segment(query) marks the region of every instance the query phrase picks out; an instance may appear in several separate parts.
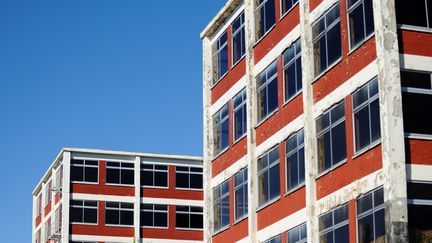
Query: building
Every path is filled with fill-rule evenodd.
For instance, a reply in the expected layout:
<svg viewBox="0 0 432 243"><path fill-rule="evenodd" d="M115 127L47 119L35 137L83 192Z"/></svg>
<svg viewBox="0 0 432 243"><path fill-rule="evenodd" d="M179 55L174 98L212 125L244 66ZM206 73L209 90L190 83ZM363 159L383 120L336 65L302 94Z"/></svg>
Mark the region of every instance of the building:
<svg viewBox="0 0 432 243"><path fill-rule="evenodd" d="M409 242L432 242L432 117L428 112L432 104L432 1L376 0L229 0L201 34L203 46L204 146L204 241L217 243L240 242Z"/></svg>
<svg viewBox="0 0 432 243"><path fill-rule="evenodd" d="M203 201L202 178L202 157L139 153L86 149L64 148L58 155L33 191L33 199L32 242L36 243L45 242L100 242L141 242L185 243L202 242L203 238Z"/></svg>

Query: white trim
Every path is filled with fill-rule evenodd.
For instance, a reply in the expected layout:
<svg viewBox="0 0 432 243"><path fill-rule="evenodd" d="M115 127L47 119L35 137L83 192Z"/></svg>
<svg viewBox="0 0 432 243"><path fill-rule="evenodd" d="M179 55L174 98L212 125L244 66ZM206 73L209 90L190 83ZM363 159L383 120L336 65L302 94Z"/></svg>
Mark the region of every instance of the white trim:
<svg viewBox="0 0 432 243"><path fill-rule="evenodd" d="M141 197L140 202L140 203L145 204L153 204L172 205L178 205L191 206L204 207L204 202L201 200L180 199L168 198L157 198Z"/></svg>
<svg viewBox="0 0 432 243"><path fill-rule="evenodd" d="M364 68L351 77L338 87L329 94L324 97L314 105L313 110L313 115L315 119L322 114L322 113L335 104L343 100L347 96L351 95L357 89L367 83L371 80L378 75L378 67L375 60L370 63Z"/></svg>
<svg viewBox="0 0 432 243"><path fill-rule="evenodd" d="M407 54L400 54L400 65L401 69L415 70L424 71L431 71L432 69L432 57L426 56L415 55Z"/></svg>
<svg viewBox="0 0 432 243"><path fill-rule="evenodd" d="M133 242L133 237L122 237L106 236L86 235L81 235L73 234L69 237L71 241L88 241L97 242L101 241L106 242L111 242L128 243Z"/></svg>
<svg viewBox="0 0 432 243"><path fill-rule="evenodd" d="M291 45L298 39L300 38L300 25L298 25L295 27L280 41L257 63L254 65L253 70L253 76L255 77L259 75L262 71L274 61Z"/></svg>
<svg viewBox="0 0 432 243"><path fill-rule="evenodd" d="M133 160L121 159L110 159L112 158L97 157L103 155L99 155L93 156L89 154L88 156L78 155L74 156L72 153L71 160L79 160L92 161L96 161L99 163L101 162L99 161L112 162L118 162L127 163L131 163L135 162ZM90 165L89 167L91 167ZM96 167L95 165L94 167Z"/></svg>
<svg viewBox="0 0 432 243"><path fill-rule="evenodd" d="M279 130L274 134L259 145L256 148L255 152L257 156L261 156L263 153L282 141L283 141L288 138L291 134L298 131L302 128L303 128L304 120L304 115L302 114L292 121L290 122L284 127Z"/></svg>
<svg viewBox="0 0 432 243"><path fill-rule="evenodd" d="M217 175L212 178L211 181L211 188L213 188L220 184L231 177L242 169L248 165L247 162L246 155L243 156L243 157L235 162L227 168Z"/></svg>
<svg viewBox="0 0 432 243"><path fill-rule="evenodd" d="M209 111L211 116L212 116L216 113L226 104L237 94L244 88L246 87L247 81L247 76L245 75L239 79L235 84L220 97L218 99L212 106L211 104Z"/></svg>
<svg viewBox="0 0 432 243"><path fill-rule="evenodd" d="M135 197L133 196L119 196L107 195L93 194L75 193L71 193L71 200L89 200L96 201L115 202L119 202L134 203Z"/></svg>
<svg viewBox="0 0 432 243"><path fill-rule="evenodd" d="M432 165L426 165L410 164L406 164L407 181L432 181Z"/></svg>
<svg viewBox="0 0 432 243"><path fill-rule="evenodd" d="M313 22L314 22L319 18L328 10L335 4L339 2L338 0L326 0L328 1L323 1L317 6L316 6L310 14L309 22L313 24Z"/></svg>
<svg viewBox="0 0 432 243"><path fill-rule="evenodd" d="M141 238L140 241L142 243L200 243L204 241L185 240L180 240L164 239L146 238Z"/></svg>

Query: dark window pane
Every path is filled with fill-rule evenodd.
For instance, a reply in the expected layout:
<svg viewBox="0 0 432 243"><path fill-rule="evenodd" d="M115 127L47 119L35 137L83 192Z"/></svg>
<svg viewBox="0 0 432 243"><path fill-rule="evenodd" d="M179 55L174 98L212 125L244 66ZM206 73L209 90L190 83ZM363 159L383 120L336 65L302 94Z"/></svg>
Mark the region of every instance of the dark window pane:
<svg viewBox="0 0 432 243"><path fill-rule="evenodd" d="M332 163L331 162L331 157L330 138L330 134L331 133L327 132L326 133L317 138L318 156L319 173L331 167Z"/></svg>
<svg viewBox="0 0 432 243"><path fill-rule="evenodd" d="M108 183L119 184L120 182L120 170L118 169L113 169L107 168L106 171L106 182Z"/></svg>
<svg viewBox="0 0 432 243"><path fill-rule="evenodd" d="M326 229L332 226L333 224L332 212L330 212L323 215L319 218L319 231L325 230Z"/></svg>
<svg viewBox="0 0 432 243"><path fill-rule="evenodd" d="M264 203L268 201L268 177L267 173L261 174L258 178L259 200L259 205L263 205Z"/></svg>
<svg viewBox="0 0 432 243"><path fill-rule="evenodd" d="M288 99L294 96L296 93L297 92L296 87L297 82L296 79L296 70L295 63L293 63L285 69L285 82L286 98Z"/></svg>
<svg viewBox="0 0 432 243"><path fill-rule="evenodd" d="M106 209L105 214L105 220L106 224L119 224L119 214L120 214L118 210L112 210Z"/></svg>
<svg viewBox="0 0 432 243"><path fill-rule="evenodd" d="M168 225L167 222L167 213L155 213L154 216L154 226L159 227L166 227Z"/></svg>
<svg viewBox="0 0 432 243"><path fill-rule="evenodd" d="M268 110L267 115L277 109L278 105L278 93L277 82L277 78L273 79L268 85L268 92L267 96L268 100Z"/></svg>
<svg viewBox="0 0 432 243"><path fill-rule="evenodd" d="M384 209L382 209L375 213L375 238L376 242L385 242L385 214Z"/></svg>
<svg viewBox="0 0 432 243"><path fill-rule="evenodd" d="M297 91L303 90L302 89L302 74L301 61L301 57L298 57L297 61L296 59L296 68L297 74L296 72L297 87Z"/></svg>
<svg viewBox="0 0 432 243"><path fill-rule="evenodd" d="M345 225L339 228L334 231L334 242L341 243L349 243L349 229L348 225Z"/></svg>
<svg viewBox="0 0 432 243"><path fill-rule="evenodd" d="M85 163L87 165L99 166L98 165L98 161L86 160Z"/></svg>
<svg viewBox="0 0 432 243"><path fill-rule="evenodd" d="M294 228L294 229L289 231L288 234L288 243L295 243L300 240L299 228Z"/></svg>
<svg viewBox="0 0 432 243"><path fill-rule="evenodd" d="M365 85L353 94L353 107L354 109L358 107L360 105L367 101L369 97L368 94L368 87L369 86Z"/></svg>
<svg viewBox="0 0 432 243"><path fill-rule="evenodd" d="M328 63L327 67L331 65L338 60L341 56L341 38L340 27L340 23L338 23L330 29L328 30L327 35L327 39L328 43L330 43L327 48L328 52Z"/></svg>
<svg viewBox="0 0 432 243"><path fill-rule="evenodd" d="M203 215L197 214L191 214L190 217L191 222L189 223L191 224L190 227L196 229L202 229L203 227Z"/></svg>
<svg viewBox="0 0 432 243"><path fill-rule="evenodd" d="M362 4L360 4L354 9L349 13L349 19L350 37L350 41L351 47L353 47L360 43L360 42L364 40L365 36L364 27L363 8Z"/></svg>
<svg viewBox="0 0 432 243"><path fill-rule="evenodd" d="M203 187L203 178L201 174L191 174L190 177L190 188L197 189L202 189Z"/></svg>
<svg viewBox="0 0 432 243"><path fill-rule="evenodd" d="M428 134L432 134L432 126L429 124L432 124L432 116L424 116L424 109L418 109L418 107L432 107L432 95L423 94L411 93L404 92L402 95L403 107L404 130L408 133Z"/></svg>
<svg viewBox="0 0 432 243"><path fill-rule="evenodd" d="M366 243L373 242L374 237L373 220L373 216L372 214L358 220L358 242L361 243Z"/></svg>
<svg viewBox="0 0 432 243"><path fill-rule="evenodd" d="M408 218L416 220L408 220L409 236L409 242L415 243L420 242L432 242L432 220L430 220L430 215L432 215L432 206L428 205L408 205Z"/></svg>
<svg viewBox="0 0 432 243"><path fill-rule="evenodd" d="M71 207L70 210L70 221L73 222L79 222L77 223L83 222L83 209L81 208Z"/></svg>
<svg viewBox="0 0 432 243"><path fill-rule="evenodd" d="M425 1L422 0L414 1L397 0L396 2L395 0L396 5L396 9L397 23L400 24L418 26L423 27L427 27L427 23L426 10Z"/></svg>
<svg viewBox="0 0 432 243"><path fill-rule="evenodd" d="M304 148L303 148L298 151L299 160L298 158L299 166L299 184L303 183L305 180L305 170L304 153Z"/></svg>
<svg viewBox="0 0 432 243"><path fill-rule="evenodd" d="M380 124L379 105L379 100L377 99L370 104L371 126L371 142L378 140L381 136L380 135Z"/></svg>
<svg viewBox="0 0 432 243"><path fill-rule="evenodd" d="M345 159L346 159L346 146L345 125L345 121L344 121L332 129L332 151L333 165Z"/></svg>
<svg viewBox="0 0 432 243"><path fill-rule="evenodd" d="M222 208L221 212L222 216L221 221L222 226L230 225L229 224L229 198L228 196L224 198L223 197L221 204L222 202Z"/></svg>
<svg viewBox="0 0 432 243"><path fill-rule="evenodd" d="M107 162L107 164L105 165L112 167L120 167L120 163L118 162Z"/></svg>
<svg viewBox="0 0 432 243"><path fill-rule="evenodd" d="M85 222L88 223L97 223L97 218L98 214L97 213L97 209L86 209L88 208L84 209L84 214Z"/></svg>
<svg viewBox="0 0 432 243"><path fill-rule="evenodd" d="M343 118L344 118L345 112L345 103L343 102L341 102L333 108L332 108L330 112L331 114L331 123L334 123L339 120Z"/></svg>
<svg viewBox="0 0 432 243"><path fill-rule="evenodd" d="M72 159L71 162L72 165L78 164L81 165L85 163L83 162L85 161L81 160Z"/></svg>
<svg viewBox="0 0 432 243"><path fill-rule="evenodd" d="M176 227L181 228L189 228L189 215L187 214L178 214L177 212L176 217Z"/></svg>
<svg viewBox="0 0 432 243"><path fill-rule="evenodd" d="M121 175L121 183L124 184L129 185L133 185L134 183L134 171L132 170L122 170Z"/></svg>
<svg viewBox="0 0 432 243"><path fill-rule="evenodd" d="M265 19L266 27L265 25L266 31L267 32L275 23L275 7L274 0L268 0L266 4L265 2Z"/></svg>
<svg viewBox="0 0 432 243"><path fill-rule="evenodd" d="M373 11L373 7L372 0L364 0L365 18L366 36L370 35L373 31L374 33L374 28Z"/></svg>
<svg viewBox="0 0 432 243"><path fill-rule="evenodd" d="M280 195L280 177L279 164L276 165L269 169L270 183L270 200L275 198Z"/></svg>
<svg viewBox="0 0 432 243"><path fill-rule="evenodd" d="M169 186L168 185L167 173L165 172L155 172L155 186L165 187Z"/></svg>
<svg viewBox="0 0 432 243"><path fill-rule="evenodd" d="M147 212L141 211L140 214L140 218L141 226L153 226L153 214L151 212Z"/></svg>
<svg viewBox="0 0 432 243"><path fill-rule="evenodd" d="M141 171L141 185L144 186L153 186L153 172L149 171Z"/></svg>
<svg viewBox="0 0 432 243"><path fill-rule="evenodd" d="M316 121L316 128L318 134L320 132L329 126L330 124L330 119L329 114L328 112L320 116Z"/></svg>
<svg viewBox="0 0 432 243"><path fill-rule="evenodd" d="M331 243L335 242L333 240L333 231L331 231L325 234L320 236L320 243ZM339 243L338 241L337 243Z"/></svg>
<svg viewBox="0 0 432 243"><path fill-rule="evenodd" d="M226 119L221 125L221 150L222 150L228 147L229 143L229 119Z"/></svg>
<svg viewBox="0 0 432 243"><path fill-rule="evenodd" d="M299 179L298 176L298 168L297 157L297 153L293 154L287 158L287 189L289 190L297 186L298 184Z"/></svg>
<svg viewBox="0 0 432 243"><path fill-rule="evenodd" d="M189 188L189 178L188 174L180 173L176 173L176 187L185 188Z"/></svg>
<svg viewBox="0 0 432 243"><path fill-rule="evenodd" d="M341 207L340 207L334 210L334 223L335 225L342 222L346 220L348 220L348 206L346 205Z"/></svg>
<svg viewBox="0 0 432 243"><path fill-rule="evenodd" d="M370 193L358 199L357 204L357 213L360 214L361 214L371 209L372 209L373 205L372 204L372 193Z"/></svg>
<svg viewBox="0 0 432 243"><path fill-rule="evenodd" d="M370 138L369 116L369 106L365 106L365 107L355 113L354 115L355 137L356 151L358 151L366 147L371 143Z"/></svg>
<svg viewBox="0 0 432 243"><path fill-rule="evenodd" d="M98 180L98 168L86 167L85 170L85 181L90 182L97 182Z"/></svg>
<svg viewBox="0 0 432 243"><path fill-rule="evenodd" d="M405 71L401 71L401 85L405 87L417 88L424 89L430 89L432 88L431 75L430 73L422 72Z"/></svg>
<svg viewBox="0 0 432 243"><path fill-rule="evenodd" d="M84 179L83 174L84 176L84 171L83 167L72 166L71 169L71 180L74 181L84 181Z"/></svg>
<svg viewBox="0 0 432 243"><path fill-rule="evenodd" d="M132 225L134 224L133 221L134 214L133 211L121 211L120 216L120 224L123 225Z"/></svg>
<svg viewBox="0 0 432 243"><path fill-rule="evenodd" d="M426 183L407 183L407 190L408 198L411 199L417 199L428 200L432 200L432 184Z"/></svg>

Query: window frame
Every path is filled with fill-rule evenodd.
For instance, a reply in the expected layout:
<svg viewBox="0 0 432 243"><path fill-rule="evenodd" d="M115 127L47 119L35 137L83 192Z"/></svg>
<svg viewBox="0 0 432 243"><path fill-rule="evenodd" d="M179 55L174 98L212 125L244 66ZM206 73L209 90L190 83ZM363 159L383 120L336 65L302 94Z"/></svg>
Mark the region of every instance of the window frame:
<svg viewBox="0 0 432 243"><path fill-rule="evenodd" d="M47 207L52 200L52 186L53 182L51 178L48 182L48 183L45 184L44 189L45 193L44 202L44 207Z"/></svg>
<svg viewBox="0 0 432 243"><path fill-rule="evenodd" d="M229 133L230 133L229 125L230 121L229 116L230 111L229 110L229 102L228 102L220 108L216 113L212 115L212 125L213 145L212 149L213 159L214 159L225 152L225 151L229 149L230 145ZM227 143L226 147L222 147L223 141L222 142L223 133L222 129L223 125L226 121L228 125L228 128ZM219 141L218 146L220 146L220 149L216 151L216 141L215 143L217 136ZM216 134L216 129L220 129L220 134ZM215 120L217 116L219 120L219 122L215 123ZM223 116L224 111L226 108L226 116Z"/></svg>
<svg viewBox="0 0 432 243"><path fill-rule="evenodd" d="M78 200L80 199L75 200L71 199L73 200L70 200L70 208L81 208L82 210L82 220L85 221L85 216L84 218L85 213L84 209L96 209L96 223L82 222L72 222L71 218L70 220L70 224L83 225L99 225L99 201L93 200ZM85 202L96 202L96 206L85 206ZM72 201L81 202L82 202L82 205L72 205Z"/></svg>
<svg viewBox="0 0 432 243"><path fill-rule="evenodd" d="M202 188L191 188L191 182L190 184L191 177L190 179L190 174L201 175L202 179L203 183L204 182L203 171L203 167L199 166L187 165L176 165L175 168L175 178L176 184L175 189L180 190L184 190L199 191L203 191L203 187L205 186L202 186ZM177 173L184 174L188 174L188 181L189 187L177 187ZM179 167L187 167L188 169L188 171L178 171L177 168ZM190 168L198 168L202 170L201 172L194 172L196 171L191 172Z"/></svg>
<svg viewBox="0 0 432 243"><path fill-rule="evenodd" d="M152 213L152 216L153 226L146 226L142 225L142 222L141 217L140 220L140 228L160 229L168 229L169 227L169 205L165 204L159 204L145 203L141 203L140 206L140 217L142 212L148 212ZM167 222L166 226L155 226L155 213L166 213L166 222ZM165 206L166 208L166 210L155 209L155 206ZM143 209L143 205L151 205L152 207L152 209Z"/></svg>
<svg viewBox="0 0 432 243"><path fill-rule="evenodd" d="M169 182L170 184L169 177L169 165L167 164L150 163L144 162L145 163L140 163L140 187L143 188L149 188L168 189L169 187ZM167 186L156 186L155 183L155 172L166 172L167 182ZM141 182L142 178L142 173L143 171L152 172L153 176L153 186L145 185L144 186ZM165 171L161 169L156 169L155 166L166 166L166 171ZM152 169L148 169L141 167L144 165L152 165L153 168Z"/></svg>
<svg viewBox="0 0 432 243"><path fill-rule="evenodd" d="M248 214L249 210L248 201L249 196L248 195L248 167L246 166L238 171L234 176L234 208L238 207L237 206L237 199L236 195L237 190L241 188L246 191L243 191L243 199L246 200L242 203L247 206L244 206L244 211L243 215L238 216L236 211L238 210L234 209L234 223L240 222L241 221L246 218L248 218ZM237 175L241 175L242 173L242 179L243 181L237 185L236 180Z"/></svg>
<svg viewBox="0 0 432 243"><path fill-rule="evenodd" d="M220 215L218 216L218 220L219 220L221 224L219 228L216 228L216 224L214 223L212 231L214 235L225 230L229 228L231 224L230 219L231 221L230 209L231 205L230 204L230 180L229 178L224 181L215 187L214 187L212 191L213 199L212 197L213 209L213 222L217 221L216 220L216 214L214 209L220 202ZM223 206L222 201L226 198L228 198L228 208L229 212L228 217L228 224L226 225L222 225L223 220ZM223 189L226 185L228 189L227 192L223 193ZM217 193L218 197L216 198L213 196Z"/></svg>
<svg viewBox="0 0 432 243"><path fill-rule="evenodd" d="M42 189L36 197L35 202L36 213L34 214L36 214L36 218L40 216L41 216L42 212Z"/></svg>
<svg viewBox="0 0 432 243"><path fill-rule="evenodd" d="M202 231L204 228L204 208L199 206L180 205L176 205L175 214L175 220L177 220L177 214L187 214L188 216L189 222L188 220L189 226L189 228L179 227L178 228L176 223L175 229L186 230L198 231ZM203 220L203 227L201 228L192 228L191 225L191 215L201 215ZM188 211L181 211L176 208L180 206L181 207L188 207ZM191 208L201 208L201 212L192 212Z"/></svg>
<svg viewBox="0 0 432 243"><path fill-rule="evenodd" d="M283 87L283 95L284 105L288 104L291 101L296 97L303 91L303 87L302 80L300 80L302 87L298 90L297 84L298 80L297 73L297 61L300 57L300 72L301 76L300 79L302 79L302 75L301 70L302 72L301 62L301 41L300 36L299 38L292 42L290 46L286 49L284 51L282 54L282 65ZM285 70L289 68L291 65L295 65L296 75L296 81L295 79L296 87L296 93L289 97L287 95L287 90ZM290 60L287 63L283 55L291 48L294 48L294 57ZM298 51L297 53L297 46L299 46L300 47Z"/></svg>
<svg viewBox="0 0 432 243"><path fill-rule="evenodd" d="M289 243L307 243L307 225L306 223L302 223L286 231L286 242ZM301 232L302 230L306 230L306 237L299 240L295 242L289 242L289 236L290 232L296 231L294 230L298 231L297 233L299 234L299 238L301 238Z"/></svg>
<svg viewBox="0 0 432 243"><path fill-rule="evenodd" d="M132 216L133 214L134 215L134 203L124 202L118 202L110 201L106 201L105 204L105 220L104 224L105 226L122 227L134 227L135 222L134 217L134 216L132 218L133 223L129 225L125 224L121 224L121 212L123 211L128 212L132 212ZM112 210L112 211L116 210L119 212L119 216L118 220L119 224L108 224L107 221L107 212L108 210ZM107 206L107 203L117 203L118 205L118 207L113 207ZM125 204L129 204L132 205L132 208L121 207Z"/></svg>
<svg viewBox="0 0 432 243"><path fill-rule="evenodd" d="M262 0L264 1L257 6L254 6L254 23L255 29L254 33L255 45L259 43L267 34L271 32L271 30L275 27L276 23L276 4L275 0ZM260 11L261 9L266 7L266 5L269 1L273 1L274 8L272 9L274 12L274 22L272 26L271 26L261 34L262 35L258 38L257 34L256 25L256 20L257 18L256 13ZM256 5L256 1L254 1L254 5ZM266 22L264 22L264 27L266 24ZM266 13L266 11L263 12ZM264 19L265 21L265 16Z"/></svg>
<svg viewBox="0 0 432 243"><path fill-rule="evenodd" d="M283 19L286 15L290 12L299 4L299 0L292 0L292 2L294 2L290 8L288 8L284 13L283 10L283 1L285 0L280 0L280 18L279 20Z"/></svg>
<svg viewBox="0 0 432 243"><path fill-rule="evenodd" d="M135 178L134 172L135 170L135 165L133 162L117 161L106 161L106 165L105 169L106 175L106 185L115 186L121 186L134 187L135 181L135 179L133 184L126 184L122 183L122 173L124 170L128 171L132 171ZM108 169L118 169L119 171L119 183L107 182ZM108 165L108 163L117 163L119 164L118 168L117 166ZM132 165L134 167L124 167L124 164Z"/></svg>
<svg viewBox="0 0 432 243"><path fill-rule="evenodd" d="M304 175L304 179L303 182L299 183L295 186L291 188L288 188L288 176L287 171L289 167L288 166L288 160L289 156L296 154L297 154L297 165L298 171L297 176L301 175L300 174L299 159L299 154L301 149L303 149L303 153L305 153L304 136L304 128L301 129L293 133L284 141L285 147L285 190L285 194L289 194L297 190L305 185L305 181L306 175ZM297 144L294 150L290 151L288 151L288 140L294 137L296 137L296 144ZM304 137L302 138L303 142L299 145L299 139L298 137L301 133ZM305 167L305 161L303 161L304 165ZM305 157L302 158L305 159ZM305 172L306 174L306 169Z"/></svg>
<svg viewBox="0 0 432 243"><path fill-rule="evenodd" d="M244 88L234 96L232 100L232 108L233 106L232 113L233 120L232 123L233 127L232 131L233 135L233 144L234 144L241 140L245 137L247 136L247 93L246 88ZM243 134L237 138L236 137L236 112L237 112L243 108L244 106L245 112L245 120L244 122L245 130ZM242 101L236 106L234 105L235 101L238 96L242 96Z"/></svg>
<svg viewBox="0 0 432 243"><path fill-rule="evenodd" d="M359 220L360 220L370 215L372 215L373 219L373 232L375 238L375 213L381 210L383 210L385 216L385 204L384 199L382 204L376 206L375 203L375 192L380 191L378 190L383 190L383 197L384 195L384 191L383 186L379 186L381 187L376 188L371 191L368 192L363 195L359 196L356 200L356 222L356 238L357 242L361 242L359 240L360 235L359 226ZM359 214L358 209L359 199L363 198L371 194L372 194L372 208L366 211Z"/></svg>
<svg viewBox="0 0 432 243"><path fill-rule="evenodd" d="M70 175L72 172L72 168L73 166L78 167L82 167L83 169L83 181L70 180L71 183L82 184L88 184L95 185L99 184L100 171L99 164L100 166L100 161L98 160L89 159L73 158L70 162ZM95 182L85 181L85 171L86 167L91 168L96 168L97 170L97 181ZM81 165L75 165L74 166L73 161L78 161L76 160L80 161L79 160L83 161L83 164ZM98 165L87 165L86 163L87 161L96 162L97 162Z"/></svg>
<svg viewBox="0 0 432 243"><path fill-rule="evenodd" d="M267 108L267 112L264 116L260 118L259 115L259 105L257 105L256 112L257 112L256 119L256 126L258 126L265 122L268 118L278 111L279 107L279 102L278 98L279 94L278 85L278 72L277 67L278 67L277 63L278 63L277 59L272 62L262 71L256 76L255 81L263 75L265 76L265 82L263 82L259 87L257 83L256 96L257 102L258 104L258 97L259 93L263 90L265 90L266 94L266 99L264 103L264 104ZM276 90L277 94L275 98L276 100L276 104L277 104L275 109L271 111L269 111L268 106L269 101L268 97L268 87L271 83L272 82L276 82ZM276 71L272 76L268 77L268 72L274 64ZM264 107L263 108L265 111Z"/></svg>
<svg viewBox="0 0 432 243"><path fill-rule="evenodd" d="M335 236L334 232L338 229L348 225L348 238L349 236L349 208L348 203L346 203L342 205L334 208L329 211L319 215L318 220L318 224L319 222L321 217L331 213L332 215L332 225L322 230L318 229L318 232L319 238L323 235L330 233L328 232L333 232L333 243L337 243L335 241ZM333 222L335 222L334 218L334 212L342 207L346 207L347 209L347 219L344 220L336 224Z"/></svg>
<svg viewBox="0 0 432 243"><path fill-rule="evenodd" d="M269 239L262 241L262 243L271 243L275 240L279 240L280 243L282 242L282 238L281 234L278 234L278 235L270 237Z"/></svg>
<svg viewBox="0 0 432 243"><path fill-rule="evenodd" d="M428 12L427 7L428 9L427 0L424 0L424 5L426 12L425 11L426 17L426 19L428 27L414 25L406 24L401 24L397 23L397 27L402 29L418 31L428 33L432 33L432 19L429 19ZM396 19L397 17L397 13L398 11L396 2L398 1L396 0L395 3ZM432 7L431 8L432 10Z"/></svg>
<svg viewBox="0 0 432 243"><path fill-rule="evenodd" d="M218 36L214 43L213 43L211 47L212 49L212 59L211 57L212 63L212 78L211 87L215 86L217 84L228 74L229 70L229 66L228 59L229 61L228 52L229 54L228 45L228 31L226 30L219 36ZM220 64L219 62L220 58L220 54L224 48L227 48L227 71L219 76ZM218 62L217 66L217 70L216 77L215 76L215 71L213 70L215 66L214 61L215 63L215 57L217 57ZM221 44L220 42L221 38L225 35L226 35L226 42L225 42ZM216 47L218 48L214 49L214 45L218 46Z"/></svg>
<svg viewBox="0 0 432 243"><path fill-rule="evenodd" d="M259 195L264 194L260 192L258 187L258 206L256 210L257 211L258 211L266 207L271 204L280 199L281 194L280 191L280 152L279 145L276 145L267 151L257 158L257 163L259 163L259 160L264 158L265 156L267 161L267 166L261 169L262 170L257 169L257 173L258 183L259 184L259 177L265 174L268 174L268 182L267 194L270 194L271 183L270 182L270 177L269 172L273 167L278 166L279 177L278 184L279 182L278 188L279 186L278 195L272 198L268 198L260 205ZM276 150L277 150L277 160L270 162L269 159L270 161L269 155ZM267 196L265 197L269 196L271 195L265 195Z"/></svg>
<svg viewBox="0 0 432 243"><path fill-rule="evenodd" d="M231 40L231 49L231 68L235 67L246 55L246 45L245 28L245 24L244 9L234 20L231 24L232 31ZM238 34L242 34L243 40L242 44L244 49L244 53L235 61L234 58L234 39ZM236 30L235 31L233 25L235 21L240 20L240 24L241 23L238 29ZM242 22L241 20L242 18Z"/></svg>
<svg viewBox="0 0 432 243"><path fill-rule="evenodd" d="M347 2L346 6L347 24L348 36L348 40L349 54L353 52L366 42L373 36L375 35L375 25L372 32L368 34L366 32L366 24L365 20L366 18L364 2L365 0L359 0L351 6L349 7ZM350 13L354 11L355 9L359 7L359 5L362 5L363 21L363 29L365 36L360 42L353 46L351 43L351 29L349 21L349 17ZM373 19L373 11L372 13L372 21Z"/></svg>

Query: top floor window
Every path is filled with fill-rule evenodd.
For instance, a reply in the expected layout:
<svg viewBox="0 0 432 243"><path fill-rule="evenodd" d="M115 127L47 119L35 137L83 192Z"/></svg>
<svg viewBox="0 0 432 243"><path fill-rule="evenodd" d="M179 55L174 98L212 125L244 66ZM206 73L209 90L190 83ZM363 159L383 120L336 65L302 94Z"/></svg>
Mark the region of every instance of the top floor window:
<svg viewBox="0 0 432 243"><path fill-rule="evenodd" d="M349 236L348 205L346 204L333 210L319 217L319 226L320 242L325 243L349 242Z"/></svg>
<svg viewBox="0 0 432 243"><path fill-rule="evenodd" d="M233 101L233 105L234 129L234 141L236 141L243 137L244 134L246 134L247 123L246 120L247 120L246 113L246 90L244 89L234 97Z"/></svg>
<svg viewBox="0 0 432 243"><path fill-rule="evenodd" d="M282 16L292 9L297 2L298 4L298 0L281 0L281 16Z"/></svg>
<svg viewBox="0 0 432 243"><path fill-rule="evenodd" d="M38 193L40 194L36 197L36 217L37 217L41 214L42 210L42 193Z"/></svg>
<svg viewBox="0 0 432 243"><path fill-rule="evenodd" d="M71 173L70 178L72 182L84 182L97 183L98 181L98 165L99 165L98 161L90 160L84 160L74 159L72 160L71 161Z"/></svg>
<svg viewBox="0 0 432 243"><path fill-rule="evenodd" d="M260 207L270 202L276 198L280 195L280 181L279 148L278 146L261 156L258 160L258 203Z"/></svg>
<svg viewBox="0 0 432 243"><path fill-rule="evenodd" d="M373 13L372 0L347 0L348 8L348 18L350 38L350 46L352 50L359 45L369 36L374 32L374 26Z"/></svg>
<svg viewBox="0 0 432 243"><path fill-rule="evenodd" d="M339 4L336 4L325 13L312 25L313 45L314 67L314 71L315 77L319 76L324 72L341 57L341 34L340 19Z"/></svg>
<svg viewBox="0 0 432 243"><path fill-rule="evenodd" d="M277 61L275 61L267 67L262 73L260 73L256 79L257 83L257 96L258 122L262 121L273 113L277 109L278 105L278 98L277 75Z"/></svg>
<svg viewBox="0 0 432 243"><path fill-rule="evenodd" d="M255 0L255 14L254 12L255 18L255 36L257 41L261 39L274 25L276 20L275 15L275 5L274 0Z"/></svg>
<svg viewBox="0 0 432 243"><path fill-rule="evenodd" d="M229 122L228 103L227 103L215 114L213 116L213 135L214 139L213 150L213 155L216 156L226 149L228 147L229 143Z"/></svg>
<svg viewBox="0 0 432 243"><path fill-rule="evenodd" d="M132 185L134 184L134 164L132 163L118 162L107 162L106 171L106 182L111 184Z"/></svg>
<svg viewBox="0 0 432 243"><path fill-rule="evenodd" d="M405 1L407 0L395 0L396 9L397 23L402 25L409 26L415 26L425 28L432 28L432 2L429 0Z"/></svg>
<svg viewBox="0 0 432 243"><path fill-rule="evenodd" d="M55 176L56 176L56 181L55 186L56 184L56 189L58 189L62 188L63 182L63 165L59 165L61 166L57 169Z"/></svg>
<svg viewBox="0 0 432 243"><path fill-rule="evenodd" d="M318 157L318 171L322 172L332 167L346 159L346 145L345 122L345 105L344 101L343 101L336 105L319 117L317 118L316 123L317 135Z"/></svg>
<svg viewBox="0 0 432 243"><path fill-rule="evenodd" d="M199 167L176 166L176 188L185 189L202 189L203 187L203 169Z"/></svg>
<svg viewBox="0 0 432 243"><path fill-rule="evenodd" d="M228 49L227 32L225 31L217 40L212 46L212 51L213 55L212 59L213 71L213 84L216 84L228 71Z"/></svg>
<svg viewBox="0 0 432 243"><path fill-rule="evenodd" d="M300 39L297 39L283 54L283 68L284 80L285 102L291 99L299 93L302 89L302 80L301 57L301 50Z"/></svg>
<svg viewBox="0 0 432 243"><path fill-rule="evenodd" d="M232 53L233 65L235 65L245 54L245 29L244 12L242 12L234 21L232 24Z"/></svg>
<svg viewBox="0 0 432 243"><path fill-rule="evenodd" d="M141 167L141 186L156 187L164 187L164 188L168 187L168 166L166 165L146 164L142 164Z"/></svg>
<svg viewBox="0 0 432 243"><path fill-rule="evenodd" d="M52 190L52 180L50 180L45 186L45 199L44 204L45 206L48 205L49 202L51 202L52 196L51 194Z"/></svg>

